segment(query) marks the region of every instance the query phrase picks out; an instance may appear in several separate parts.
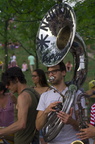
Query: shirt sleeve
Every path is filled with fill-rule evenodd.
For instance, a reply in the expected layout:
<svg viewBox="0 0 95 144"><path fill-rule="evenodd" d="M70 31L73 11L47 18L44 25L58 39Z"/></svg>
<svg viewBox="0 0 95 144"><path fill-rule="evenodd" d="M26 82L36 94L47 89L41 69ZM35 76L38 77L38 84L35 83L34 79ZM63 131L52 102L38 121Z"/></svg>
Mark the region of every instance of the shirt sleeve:
<svg viewBox="0 0 95 144"><path fill-rule="evenodd" d="M45 109L45 103L44 92L40 97L39 102L37 108L38 111L44 111Z"/></svg>
<svg viewBox="0 0 95 144"><path fill-rule="evenodd" d="M94 103L91 107L90 118L90 124L94 126L95 126L95 105Z"/></svg>

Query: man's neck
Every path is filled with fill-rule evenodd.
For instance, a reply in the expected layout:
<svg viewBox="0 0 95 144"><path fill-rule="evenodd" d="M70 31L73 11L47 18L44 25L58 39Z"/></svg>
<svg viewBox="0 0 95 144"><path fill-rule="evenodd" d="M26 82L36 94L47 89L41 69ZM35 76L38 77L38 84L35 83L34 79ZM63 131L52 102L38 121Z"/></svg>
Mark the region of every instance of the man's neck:
<svg viewBox="0 0 95 144"><path fill-rule="evenodd" d="M28 85L19 83L18 86L18 91L17 89L18 94L20 94L22 90L23 90L28 87L26 86Z"/></svg>
<svg viewBox="0 0 95 144"><path fill-rule="evenodd" d="M59 85L54 85L55 88L60 92L62 92L66 87L66 85L64 83Z"/></svg>

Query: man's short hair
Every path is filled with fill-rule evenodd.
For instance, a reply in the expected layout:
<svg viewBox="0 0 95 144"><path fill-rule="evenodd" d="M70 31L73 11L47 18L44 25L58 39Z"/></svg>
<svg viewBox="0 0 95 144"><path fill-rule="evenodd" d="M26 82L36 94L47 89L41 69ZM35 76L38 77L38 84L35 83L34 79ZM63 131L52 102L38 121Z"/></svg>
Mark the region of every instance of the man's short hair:
<svg viewBox="0 0 95 144"><path fill-rule="evenodd" d="M11 80L13 82L14 82L18 79L20 83L21 83L25 84L26 82L25 76L24 75L22 71L19 67L12 67L8 69L3 73L2 74L2 78L1 76L2 81L5 85L9 85Z"/></svg>
<svg viewBox="0 0 95 144"><path fill-rule="evenodd" d="M55 65L59 65L61 71L66 71L66 67L63 61L62 61L59 63ZM49 68L48 66L47 69Z"/></svg>
<svg viewBox="0 0 95 144"><path fill-rule="evenodd" d="M59 66L61 71L66 71L66 67L63 61L62 61L58 64Z"/></svg>

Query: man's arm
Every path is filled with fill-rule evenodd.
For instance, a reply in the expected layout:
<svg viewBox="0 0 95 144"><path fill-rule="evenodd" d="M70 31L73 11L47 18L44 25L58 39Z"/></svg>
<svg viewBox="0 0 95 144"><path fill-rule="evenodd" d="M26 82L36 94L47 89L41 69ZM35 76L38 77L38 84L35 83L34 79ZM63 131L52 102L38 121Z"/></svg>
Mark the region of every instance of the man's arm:
<svg viewBox="0 0 95 144"><path fill-rule="evenodd" d="M46 122L48 114L44 111L39 111L37 115L36 122L36 129L38 130L42 129L44 125Z"/></svg>
<svg viewBox="0 0 95 144"><path fill-rule="evenodd" d="M22 129L25 129L26 127L27 116L29 107L31 103L31 99L30 95L26 92L24 92L20 94L18 98L17 104L18 114L18 120L14 123L7 127L2 129L0 129L0 135L6 135L14 133Z"/></svg>

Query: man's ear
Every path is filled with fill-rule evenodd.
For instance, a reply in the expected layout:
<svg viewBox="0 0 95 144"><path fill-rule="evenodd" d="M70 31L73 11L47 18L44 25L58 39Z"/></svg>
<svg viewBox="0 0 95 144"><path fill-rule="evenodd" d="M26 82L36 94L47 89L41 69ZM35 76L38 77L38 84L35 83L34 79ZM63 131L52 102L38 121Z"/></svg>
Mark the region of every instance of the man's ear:
<svg viewBox="0 0 95 144"><path fill-rule="evenodd" d="M64 76L65 78L66 72L67 71L62 71L63 78Z"/></svg>
<svg viewBox="0 0 95 144"><path fill-rule="evenodd" d="M12 82L15 84L18 83L19 79L18 81L18 78L14 78L16 79Z"/></svg>

